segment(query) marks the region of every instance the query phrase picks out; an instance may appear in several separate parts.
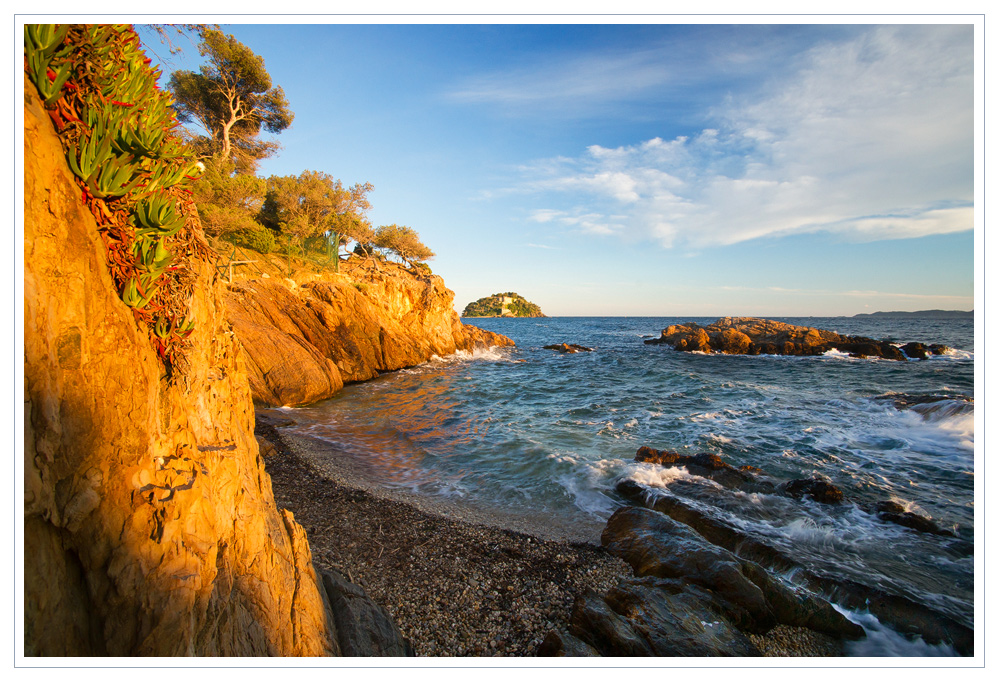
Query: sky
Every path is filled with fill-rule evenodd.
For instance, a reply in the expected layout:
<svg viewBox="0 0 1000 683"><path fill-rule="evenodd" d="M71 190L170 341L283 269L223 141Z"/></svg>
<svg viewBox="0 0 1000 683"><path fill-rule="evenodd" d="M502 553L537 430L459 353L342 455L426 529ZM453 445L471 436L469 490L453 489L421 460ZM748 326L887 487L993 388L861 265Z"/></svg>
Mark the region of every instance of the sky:
<svg viewBox="0 0 1000 683"><path fill-rule="evenodd" d="M833 316L885 310L972 309L974 288L974 33L972 24L900 24L373 24L226 23L221 26L263 58L274 82L283 88L296 119L277 139L283 149L259 168L263 176L323 171L349 184L371 182L372 223L409 225L437 255L429 264L455 294L455 308L496 292L516 291L550 315L705 316ZM201 62L195 47L182 37L183 56L174 59L148 32L143 34L154 60L164 60L165 80L173 69L197 69Z"/></svg>

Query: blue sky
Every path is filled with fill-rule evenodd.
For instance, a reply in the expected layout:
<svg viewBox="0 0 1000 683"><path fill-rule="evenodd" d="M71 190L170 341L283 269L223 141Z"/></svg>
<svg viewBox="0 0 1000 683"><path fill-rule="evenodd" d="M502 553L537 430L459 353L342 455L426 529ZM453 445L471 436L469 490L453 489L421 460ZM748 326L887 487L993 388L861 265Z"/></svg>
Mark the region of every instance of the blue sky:
<svg viewBox="0 0 1000 683"><path fill-rule="evenodd" d="M284 148L260 167L262 176L320 170L350 183L374 183L372 222L410 225L437 254L430 264L456 294L456 308L494 292L515 290L552 315L843 315L880 310L972 309L974 286L973 192L974 188L973 26L965 25L411 25L223 24L223 28L263 57L274 82L284 87L296 121L277 138ZM196 68L201 60L192 46L163 69ZM154 52L166 53L155 40L146 40Z"/></svg>

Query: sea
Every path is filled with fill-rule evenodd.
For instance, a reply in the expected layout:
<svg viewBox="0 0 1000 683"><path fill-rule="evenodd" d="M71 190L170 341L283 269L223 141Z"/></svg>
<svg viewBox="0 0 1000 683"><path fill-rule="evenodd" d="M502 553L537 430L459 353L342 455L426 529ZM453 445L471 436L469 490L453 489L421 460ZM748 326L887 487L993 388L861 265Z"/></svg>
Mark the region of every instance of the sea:
<svg viewBox="0 0 1000 683"><path fill-rule="evenodd" d="M974 583L973 552L953 552L946 536L921 533L878 519L874 504L891 499L971 544L974 540L974 325L972 319L857 317L775 318L784 322L897 342L944 343L952 350L927 360L897 361L852 358L835 350L816 357L694 354L642 343L673 323L710 324L715 318L563 317L472 319L463 321L512 338L517 347L462 352L346 388L334 398L293 411L296 432L319 439L363 462L383 486L432 497L579 528L590 534L625 502L615 493L615 483L626 478L671 491L750 535L764 539L803 565L904 595L972 628ZM684 470L633 461L640 445L687 454L712 452L736 467L751 465L780 480L819 477L843 489L847 505L832 506L783 496L732 492ZM848 614L866 628L869 637L853 645L850 654L862 656L954 656L950 646L904 637L865 612ZM563 342L591 347L594 351L564 355L542 347Z"/></svg>

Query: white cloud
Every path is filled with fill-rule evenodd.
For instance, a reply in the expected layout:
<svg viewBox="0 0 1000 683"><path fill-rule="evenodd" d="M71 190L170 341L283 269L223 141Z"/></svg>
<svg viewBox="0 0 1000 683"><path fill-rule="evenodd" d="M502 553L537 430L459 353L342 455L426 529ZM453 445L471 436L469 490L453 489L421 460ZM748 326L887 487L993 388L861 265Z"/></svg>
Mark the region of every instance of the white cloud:
<svg viewBox="0 0 1000 683"><path fill-rule="evenodd" d="M972 33L970 26L926 26L875 27L845 42L820 44L800 56L801 67L791 75L764 86L754 97L725 102L706 115L706 126L700 133L668 140L657 138L614 149L592 144L580 158L542 161L527 168L522 190L544 193L549 206L536 212L533 220L554 222L586 232L657 241L665 246L685 244L695 247L733 243L768 236L821 231L840 233L858 241L919 236L971 230L973 188Z"/></svg>

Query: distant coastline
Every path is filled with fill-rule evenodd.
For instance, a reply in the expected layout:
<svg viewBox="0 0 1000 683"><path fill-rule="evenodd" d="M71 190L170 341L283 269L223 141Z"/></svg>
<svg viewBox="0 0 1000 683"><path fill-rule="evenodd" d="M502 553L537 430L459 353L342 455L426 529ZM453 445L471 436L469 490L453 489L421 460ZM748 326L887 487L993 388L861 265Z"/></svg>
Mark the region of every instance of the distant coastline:
<svg viewBox="0 0 1000 683"><path fill-rule="evenodd" d="M880 317L903 318L926 318L961 319L974 318L974 311L944 310L936 309L928 310L908 312L904 311L890 311L886 312L882 311L871 313L860 313L852 317Z"/></svg>

